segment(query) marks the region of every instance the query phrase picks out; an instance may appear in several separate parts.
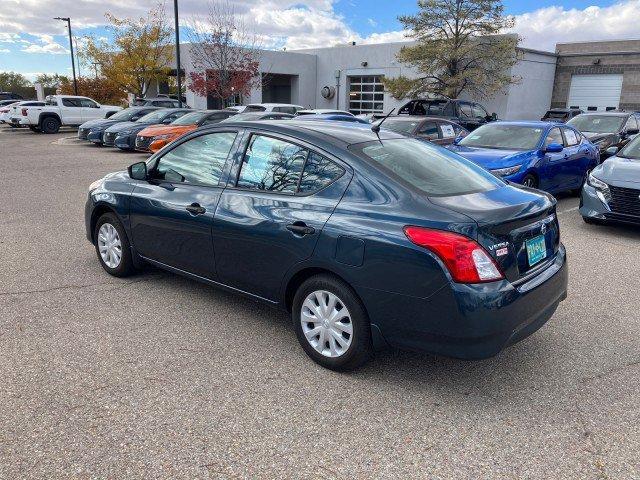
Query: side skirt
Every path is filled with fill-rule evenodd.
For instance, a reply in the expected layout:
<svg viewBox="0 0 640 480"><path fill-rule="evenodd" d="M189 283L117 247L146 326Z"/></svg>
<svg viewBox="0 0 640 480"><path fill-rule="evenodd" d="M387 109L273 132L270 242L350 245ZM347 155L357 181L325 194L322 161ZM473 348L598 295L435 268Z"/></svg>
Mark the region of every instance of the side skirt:
<svg viewBox="0 0 640 480"><path fill-rule="evenodd" d="M263 301L272 305L279 305L279 302L265 298L219 282L197 275L191 273L145 257L136 253L135 255L140 259L145 262L163 269L195 280L212 286L221 288L235 293L239 293L261 301Z"/></svg>

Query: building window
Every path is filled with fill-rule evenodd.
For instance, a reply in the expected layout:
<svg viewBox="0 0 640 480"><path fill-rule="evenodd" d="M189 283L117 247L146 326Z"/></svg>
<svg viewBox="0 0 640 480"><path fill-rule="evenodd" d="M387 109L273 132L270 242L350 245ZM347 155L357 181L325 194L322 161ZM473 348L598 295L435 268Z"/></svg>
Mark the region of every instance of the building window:
<svg viewBox="0 0 640 480"><path fill-rule="evenodd" d="M354 114L383 113L384 107L384 87L382 83L382 76L351 76L349 79L349 111Z"/></svg>

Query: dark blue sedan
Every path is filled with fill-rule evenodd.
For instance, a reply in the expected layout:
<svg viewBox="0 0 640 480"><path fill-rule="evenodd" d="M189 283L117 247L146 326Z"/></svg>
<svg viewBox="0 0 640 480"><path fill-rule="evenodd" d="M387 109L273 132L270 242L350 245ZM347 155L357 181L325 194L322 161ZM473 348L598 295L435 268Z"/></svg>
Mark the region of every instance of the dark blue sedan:
<svg viewBox="0 0 640 480"><path fill-rule="evenodd" d="M501 177L512 182L554 193L571 190L579 192L590 170L598 164L600 158L598 148L573 127L540 121L520 122L499 122L487 123L462 139L458 140L448 148Z"/></svg>
<svg viewBox="0 0 640 480"><path fill-rule="evenodd" d="M376 349L391 346L423 350L466 359L487 358L538 330L553 314L566 295L568 273L565 249L560 242L555 200L550 195L513 187L468 161L440 147L390 132L345 126L335 122L287 121L229 122L198 129L176 140L146 161L131 165L127 171L110 174L90 186L85 213L87 239L94 244L99 262L109 275L126 276L148 263L203 282L239 292L290 311L300 345L313 360L336 371L354 368L368 359Z"/></svg>

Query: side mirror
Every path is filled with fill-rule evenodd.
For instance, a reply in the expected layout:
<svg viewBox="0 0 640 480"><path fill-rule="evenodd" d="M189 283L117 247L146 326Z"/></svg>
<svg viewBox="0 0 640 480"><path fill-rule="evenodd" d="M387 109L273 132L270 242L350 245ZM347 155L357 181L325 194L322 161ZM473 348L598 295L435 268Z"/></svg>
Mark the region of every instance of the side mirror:
<svg viewBox="0 0 640 480"><path fill-rule="evenodd" d="M611 146L605 150L605 152L607 155L612 156L616 154L619 150L620 149L616 146Z"/></svg>
<svg viewBox="0 0 640 480"><path fill-rule="evenodd" d="M639 129L629 129L625 131L626 135L637 135L640 131Z"/></svg>
<svg viewBox="0 0 640 480"><path fill-rule="evenodd" d="M543 150L547 153L557 153L561 152L564 148L563 145L555 143L551 143Z"/></svg>
<svg viewBox="0 0 640 480"><path fill-rule="evenodd" d="M464 137L465 136L457 136L453 141L452 143L457 146Z"/></svg>
<svg viewBox="0 0 640 480"><path fill-rule="evenodd" d="M128 173L131 179L138 180L147 180L148 176L147 167L146 162L140 162L133 164L128 167Z"/></svg>
<svg viewBox="0 0 640 480"><path fill-rule="evenodd" d="M162 121L162 124L166 124L165 125L169 124L174 120L170 118L167 118Z"/></svg>
<svg viewBox="0 0 640 480"><path fill-rule="evenodd" d="M495 121L499 118L498 117L496 112L492 112L494 113L491 113L490 118L491 116L491 121Z"/></svg>

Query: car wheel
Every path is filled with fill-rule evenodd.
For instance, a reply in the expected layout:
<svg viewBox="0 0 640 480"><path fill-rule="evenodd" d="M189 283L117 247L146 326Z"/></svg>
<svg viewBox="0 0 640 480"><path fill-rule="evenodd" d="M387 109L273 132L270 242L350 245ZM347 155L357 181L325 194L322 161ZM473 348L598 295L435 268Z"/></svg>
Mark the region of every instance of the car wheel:
<svg viewBox="0 0 640 480"><path fill-rule="evenodd" d="M106 213L100 217L96 223L94 231L95 247L98 258L104 270L111 275L119 277L123 277L131 275L134 271L134 267L130 247L126 233L122 225L114 213Z"/></svg>
<svg viewBox="0 0 640 480"><path fill-rule="evenodd" d="M40 127L41 131L46 134L54 134L58 132L61 126L60 122L57 118L53 117L48 117L41 121Z"/></svg>
<svg viewBox="0 0 640 480"><path fill-rule="evenodd" d="M41 131L39 127L37 126L30 125L29 128L32 132L36 132L39 133Z"/></svg>
<svg viewBox="0 0 640 480"><path fill-rule="evenodd" d="M526 187L533 188L538 188L538 182L535 176L531 174L527 174L523 179L521 184Z"/></svg>
<svg viewBox="0 0 640 480"><path fill-rule="evenodd" d="M372 355L371 329L366 311L356 293L344 282L330 275L317 275L306 280L297 290L292 304L292 317L297 337L304 351L317 363L326 368L339 371L352 370L367 361Z"/></svg>

